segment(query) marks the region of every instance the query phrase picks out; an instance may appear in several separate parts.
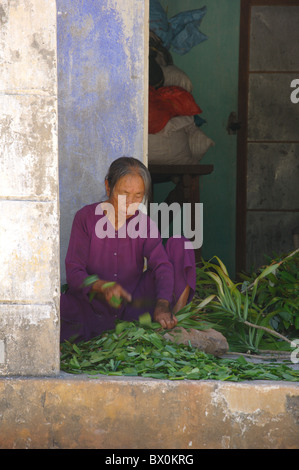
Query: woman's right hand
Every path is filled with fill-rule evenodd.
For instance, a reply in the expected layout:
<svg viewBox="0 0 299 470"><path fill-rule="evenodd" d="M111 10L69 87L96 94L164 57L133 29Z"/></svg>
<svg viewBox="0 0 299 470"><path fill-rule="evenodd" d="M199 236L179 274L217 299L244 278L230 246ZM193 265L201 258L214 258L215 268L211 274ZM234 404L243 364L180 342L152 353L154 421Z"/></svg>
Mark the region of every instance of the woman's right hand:
<svg viewBox="0 0 299 470"><path fill-rule="evenodd" d="M92 285L91 292L96 294L96 296L102 300L104 299L109 305L115 308L119 308L121 305L123 299L131 303L132 298L131 294L126 291L121 285L115 282L111 282L99 280Z"/></svg>

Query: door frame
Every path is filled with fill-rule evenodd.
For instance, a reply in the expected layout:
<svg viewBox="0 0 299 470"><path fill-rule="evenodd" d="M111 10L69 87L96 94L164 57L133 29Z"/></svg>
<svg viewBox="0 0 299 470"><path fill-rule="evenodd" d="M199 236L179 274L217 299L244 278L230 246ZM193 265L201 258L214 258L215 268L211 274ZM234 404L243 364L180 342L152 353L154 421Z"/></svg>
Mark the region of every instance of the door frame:
<svg viewBox="0 0 299 470"><path fill-rule="evenodd" d="M253 6L299 6L299 0L240 0L240 32L239 55L239 78L238 101L238 120L241 125L237 135L237 171L236 194L236 274L246 269L246 226L247 204L247 146L248 124L248 104L249 82L249 66L250 44L251 8Z"/></svg>

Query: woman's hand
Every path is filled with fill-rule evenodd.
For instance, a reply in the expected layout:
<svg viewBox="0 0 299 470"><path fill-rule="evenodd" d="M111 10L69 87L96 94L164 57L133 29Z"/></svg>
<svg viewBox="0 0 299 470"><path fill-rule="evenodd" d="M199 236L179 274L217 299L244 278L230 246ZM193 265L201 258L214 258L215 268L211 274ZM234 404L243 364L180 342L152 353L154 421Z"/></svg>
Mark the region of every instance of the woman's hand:
<svg viewBox="0 0 299 470"><path fill-rule="evenodd" d="M177 319L172 313L170 310L169 306L169 302L167 300L159 299L158 300L155 307L154 316L154 321L155 321L161 324L161 326L165 329L170 329L174 328L177 324Z"/></svg>
<svg viewBox="0 0 299 470"><path fill-rule="evenodd" d="M91 292L96 294L97 297L103 300L103 299L110 305L115 308L119 308L121 305L123 299L129 302L132 300L131 294L126 291L121 285L115 282L109 282L101 280L97 280L92 286Z"/></svg>

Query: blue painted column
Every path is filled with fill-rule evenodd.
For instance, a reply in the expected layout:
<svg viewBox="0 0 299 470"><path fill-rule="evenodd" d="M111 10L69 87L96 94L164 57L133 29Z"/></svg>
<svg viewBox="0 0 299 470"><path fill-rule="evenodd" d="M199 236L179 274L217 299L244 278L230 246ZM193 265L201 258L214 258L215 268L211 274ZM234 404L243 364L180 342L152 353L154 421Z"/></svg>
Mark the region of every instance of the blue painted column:
<svg viewBox="0 0 299 470"><path fill-rule="evenodd" d="M104 187L104 180L108 167L113 160L123 155L135 156L146 163L147 145L147 104L148 88L147 81L148 13L148 0L57 0L58 93L59 140L60 202L61 230L61 283L65 282L64 263L72 221L76 211L84 205L101 200L105 196Z"/></svg>

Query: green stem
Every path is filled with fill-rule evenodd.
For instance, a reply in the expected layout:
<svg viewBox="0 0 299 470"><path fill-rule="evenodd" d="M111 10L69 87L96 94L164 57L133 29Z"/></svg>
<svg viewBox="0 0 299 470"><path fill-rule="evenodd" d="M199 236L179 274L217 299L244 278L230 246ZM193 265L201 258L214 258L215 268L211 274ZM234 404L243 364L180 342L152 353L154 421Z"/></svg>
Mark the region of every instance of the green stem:
<svg viewBox="0 0 299 470"><path fill-rule="evenodd" d="M266 331L267 332L278 337L287 342L290 344L292 344L292 341L291 341L287 338L279 333L268 328L263 326L254 324L247 321L242 322L248 326Z"/></svg>

